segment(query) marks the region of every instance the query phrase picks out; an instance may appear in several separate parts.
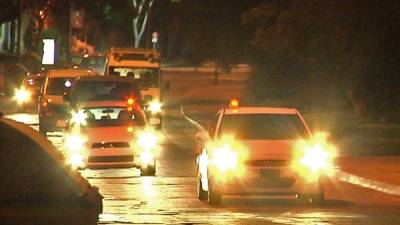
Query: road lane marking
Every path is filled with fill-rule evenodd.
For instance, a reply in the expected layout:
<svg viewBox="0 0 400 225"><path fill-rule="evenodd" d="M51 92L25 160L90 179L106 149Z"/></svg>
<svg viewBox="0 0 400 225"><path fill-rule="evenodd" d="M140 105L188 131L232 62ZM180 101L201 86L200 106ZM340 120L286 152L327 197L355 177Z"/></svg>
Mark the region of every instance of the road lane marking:
<svg viewBox="0 0 400 225"><path fill-rule="evenodd" d="M338 170L336 170L334 175L332 176L335 178L343 182L344 182L360 186L366 188L367 188L387 194L400 196L400 186L393 185L378 181L371 180L361 177L354 175Z"/></svg>

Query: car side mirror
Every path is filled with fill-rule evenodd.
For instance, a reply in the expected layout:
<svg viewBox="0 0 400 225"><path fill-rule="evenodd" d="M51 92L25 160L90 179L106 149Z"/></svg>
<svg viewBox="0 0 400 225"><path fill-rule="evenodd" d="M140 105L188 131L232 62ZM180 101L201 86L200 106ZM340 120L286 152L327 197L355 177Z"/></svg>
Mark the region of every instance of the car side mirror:
<svg viewBox="0 0 400 225"><path fill-rule="evenodd" d="M94 186L89 186L86 192L81 194L79 197L85 205L95 210L99 213L102 213L103 209L103 206L102 201L103 197L99 192L99 191L98 187Z"/></svg>
<svg viewBox="0 0 400 225"><path fill-rule="evenodd" d="M204 131L200 131L196 133L195 138L196 136L196 141L199 143L205 143L211 139L208 133L209 132Z"/></svg>

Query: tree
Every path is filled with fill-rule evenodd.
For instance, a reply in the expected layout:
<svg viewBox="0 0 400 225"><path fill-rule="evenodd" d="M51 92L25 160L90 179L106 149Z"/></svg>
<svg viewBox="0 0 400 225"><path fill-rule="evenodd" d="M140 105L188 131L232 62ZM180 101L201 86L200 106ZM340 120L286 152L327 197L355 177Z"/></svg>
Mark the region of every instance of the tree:
<svg viewBox="0 0 400 225"><path fill-rule="evenodd" d="M51 10L54 4L54 0L30 0L24 2L30 18L32 18L31 22L28 27L28 33L29 37L26 37L26 43L25 43L29 51L30 50L37 50L37 48L39 44L39 38L43 30L43 23L46 18Z"/></svg>
<svg viewBox="0 0 400 225"><path fill-rule="evenodd" d="M146 26L148 22L149 15L154 4L155 0L132 0L133 5L134 9L133 28L134 40L134 47L139 47L141 42L142 42L143 36L146 29Z"/></svg>
<svg viewBox="0 0 400 225"><path fill-rule="evenodd" d="M14 0L4 0L0 1L0 24L4 22L6 22L17 19L19 9L18 2L20 1Z"/></svg>
<svg viewBox="0 0 400 225"><path fill-rule="evenodd" d="M243 15L242 20L245 25L252 34L252 45L257 53L254 58L255 71L252 88L259 99L274 98L290 98L295 100L298 106L322 107L329 109L342 98L348 98L353 102L353 106L362 112L365 117L374 120L384 120L399 112L398 108L393 112L385 110L389 105L393 110L396 105L395 101L398 97L395 85L400 67L397 63L400 59L400 48L397 40L400 38L399 17L400 2L393 0L382 1L374 0L323 1L317 0L289 0L283 1L273 0L257 5Z"/></svg>

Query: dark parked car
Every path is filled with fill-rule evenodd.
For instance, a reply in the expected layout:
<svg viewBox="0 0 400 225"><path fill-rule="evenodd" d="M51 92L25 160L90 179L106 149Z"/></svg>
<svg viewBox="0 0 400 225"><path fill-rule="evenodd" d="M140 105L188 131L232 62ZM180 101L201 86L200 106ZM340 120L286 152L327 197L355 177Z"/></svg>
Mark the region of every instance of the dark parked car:
<svg viewBox="0 0 400 225"><path fill-rule="evenodd" d="M63 157L49 141L39 133L33 129L25 125L0 116L0 207L0 224L16 224L20 225L25 224L82 224L86 225L91 224L97 224L99 215L102 211L102 197L96 188L92 186L77 172L65 166Z"/></svg>
<svg viewBox="0 0 400 225"><path fill-rule="evenodd" d="M38 102L38 98L40 94L40 90L45 77L46 77L46 71L41 71L41 72L29 74L25 76L21 84L20 88L15 90L15 95L14 99L15 99L21 111L24 111L29 108L30 109L36 109L37 107Z"/></svg>

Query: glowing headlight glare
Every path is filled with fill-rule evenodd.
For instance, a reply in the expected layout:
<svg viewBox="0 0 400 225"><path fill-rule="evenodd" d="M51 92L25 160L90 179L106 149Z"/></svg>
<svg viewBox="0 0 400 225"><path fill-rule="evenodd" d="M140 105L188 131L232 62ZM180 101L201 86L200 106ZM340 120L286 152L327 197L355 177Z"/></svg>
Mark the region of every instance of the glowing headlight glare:
<svg viewBox="0 0 400 225"><path fill-rule="evenodd" d="M16 89L15 92L15 99L16 99L18 103L22 103L30 101L31 97L31 93L30 91L25 89L26 88L19 88L21 89Z"/></svg>
<svg viewBox="0 0 400 225"><path fill-rule="evenodd" d="M213 150L212 161L213 165L223 172L230 170L235 169L238 163L238 157L236 153L231 150L229 146L223 146L223 147L216 149Z"/></svg>
<svg viewBox="0 0 400 225"><path fill-rule="evenodd" d="M148 108L152 113L156 113L161 112L161 110L162 104L158 101L153 101L149 103L149 107Z"/></svg>
<svg viewBox="0 0 400 225"><path fill-rule="evenodd" d="M84 114L84 111L80 111L76 112L73 112L72 115L71 119L73 123L77 124L78 125L86 125L87 121L86 123L87 116L85 112Z"/></svg>
<svg viewBox="0 0 400 225"><path fill-rule="evenodd" d="M147 150L148 151L143 151L140 155L140 160L142 164L147 165L151 164L152 163L154 159L152 154L151 152Z"/></svg>
<svg viewBox="0 0 400 225"><path fill-rule="evenodd" d="M307 180L312 182L318 180L321 175L326 175L330 176L333 172L334 162L336 155L336 148L331 144L326 141L326 136L317 135L311 140L307 141L303 140L298 142L295 146L294 151L294 156L292 165L292 169L303 177Z"/></svg>
<svg viewBox="0 0 400 225"><path fill-rule="evenodd" d="M85 140L81 136L74 134L67 136L65 143L66 148L71 151L79 151L83 149L85 145Z"/></svg>
<svg viewBox="0 0 400 225"><path fill-rule="evenodd" d="M157 136L153 133L149 131L148 131L141 133L138 138L138 142L139 146L143 148L144 149L152 149L156 147L158 142L158 140Z"/></svg>
<svg viewBox="0 0 400 225"><path fill-rule="evenodd" d="M324 170L328 168L329 166L329 156L328 152L324 151L321 146L322 145L317 145L311 148L307 148L304 150L304 154L302 158L301 157L300 162L303 166L307 166L313 172L317 172L320 170Z"/></svg>
<svg viewBox="0 0 400 225"><path fill-rule="evenodd" d="M74 168L76 168L83 165L84 163L84 161L82 155L78 153L73 153L75 154L71 154L69 158L69 164Z"/></svg>

